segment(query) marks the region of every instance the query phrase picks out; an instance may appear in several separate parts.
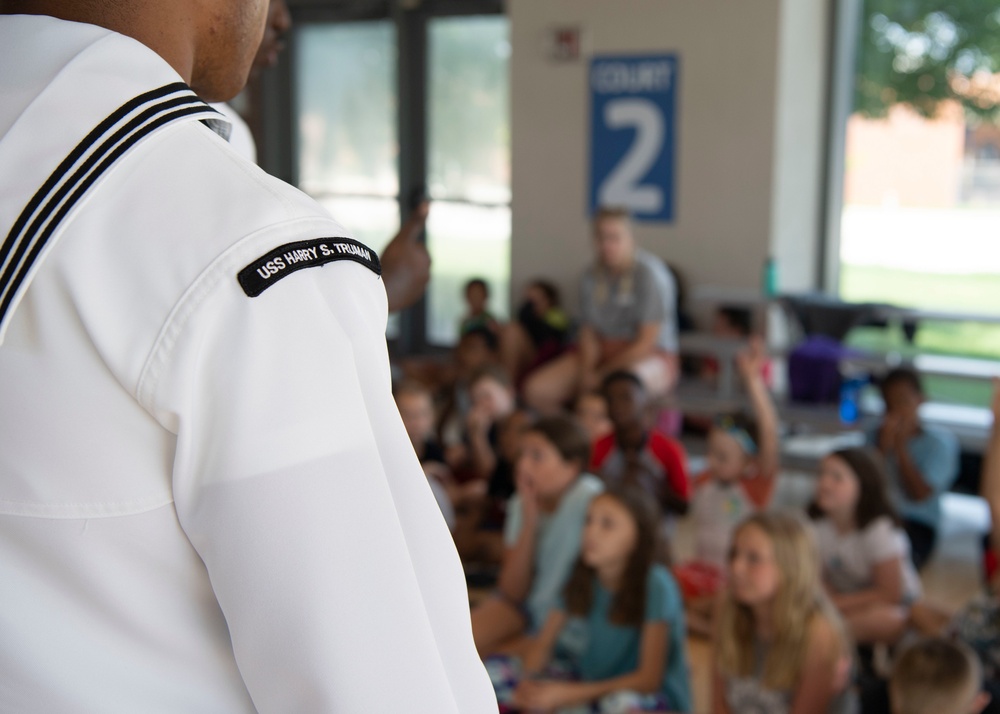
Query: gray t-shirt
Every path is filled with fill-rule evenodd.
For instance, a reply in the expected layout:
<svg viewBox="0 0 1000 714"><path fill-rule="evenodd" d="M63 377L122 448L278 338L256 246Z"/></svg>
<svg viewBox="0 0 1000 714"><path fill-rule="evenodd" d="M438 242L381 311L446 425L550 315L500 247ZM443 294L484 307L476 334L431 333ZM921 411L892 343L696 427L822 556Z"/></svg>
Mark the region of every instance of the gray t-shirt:
<svg viewBox="0 0 1000 714"><path fill-rule="evenodd" d="M631 341L635 339L642 324L660 323L658 347L673 354L678 351L676 314L676 286L673 276L662 259L642 249L637 248L633 268L623 275L613 276L597 264L589 267L582 277L580 288L581 322L595 330L604 339Z"/></svg>

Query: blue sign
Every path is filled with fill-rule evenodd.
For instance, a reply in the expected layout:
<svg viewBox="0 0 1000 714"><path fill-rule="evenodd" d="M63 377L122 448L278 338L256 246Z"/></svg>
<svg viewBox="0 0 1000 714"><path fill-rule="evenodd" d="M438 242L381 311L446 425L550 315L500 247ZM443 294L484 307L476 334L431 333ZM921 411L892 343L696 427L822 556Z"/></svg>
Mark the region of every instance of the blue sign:
<svg viewBox="0 0 1000 714"><path fill-rule="evenodd" d="M674 219L676 112L676 103L679 62L677 55L600 57L592 59L589 80L592 100L590 206L592 214L599 207L625 207L638 220L669 222Z"/></svg>

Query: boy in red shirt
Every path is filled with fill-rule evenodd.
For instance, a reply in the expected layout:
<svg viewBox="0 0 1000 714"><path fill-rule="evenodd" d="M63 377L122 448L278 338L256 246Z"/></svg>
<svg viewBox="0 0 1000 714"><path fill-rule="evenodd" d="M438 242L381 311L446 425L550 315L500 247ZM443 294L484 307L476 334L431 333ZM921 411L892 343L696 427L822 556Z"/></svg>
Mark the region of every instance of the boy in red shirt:
<svg viewBox="0 0 1000 714"><path fill-rule="evenodd" d="M627 371L614 371L604 379L601 390L608 404L608 413L614 428L612 433L598 440L593 446L591 470L610 484L628 481L640 484L656 498L664 514L683 515L687 510L690 492L685 453L681 444L649 425L648 396L642 383L636 375Z"/></svg>

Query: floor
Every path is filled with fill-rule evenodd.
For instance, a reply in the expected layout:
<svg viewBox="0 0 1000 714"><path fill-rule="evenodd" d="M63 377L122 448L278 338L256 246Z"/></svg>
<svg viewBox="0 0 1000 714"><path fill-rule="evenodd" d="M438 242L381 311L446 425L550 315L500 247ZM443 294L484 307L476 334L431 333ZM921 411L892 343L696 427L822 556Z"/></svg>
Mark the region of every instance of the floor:
<svg viewBox="0 0 1000 714"><path fill-rule="evenodd" d="M958 608L977 591L980 585L980 540L989 528L989 515L985 503L977 497L955 494L947 494L944 501L945 523L938 547L922 575L926 597L941 605L953 610ZM689 637L688 647L696 714L708 713L711 709L711 647L707 641ZM788 473L782 475L775 497L775 508L797 508L808 502L813 490L812 474ZM682 522L678 525L673 546L675 559L682 561L690 553L691 535L686 523Z"/></svg>

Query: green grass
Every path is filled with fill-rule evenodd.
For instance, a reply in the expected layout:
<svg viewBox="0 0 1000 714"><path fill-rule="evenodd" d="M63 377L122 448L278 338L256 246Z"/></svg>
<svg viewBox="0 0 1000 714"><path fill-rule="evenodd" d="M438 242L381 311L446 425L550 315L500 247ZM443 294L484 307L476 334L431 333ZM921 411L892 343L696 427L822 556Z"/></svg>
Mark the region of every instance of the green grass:
<svg viewBox="0 0 1000 714"><path fill-rule="evenodd" d="M841 269L841 297L846 300L860 302L883 302L902 306L973 313L996 314L1000 306L1000 275L958 275L921 273L885 268L842 264ZM908 344L899 328L857 328L848 335L847 343L860 348L883 352L897 352L904 356L923 354L951 355L1000 360L1000 325L969 322L927 321L920 324L913 344ZM947 402L988 406L991 388L984 382L933 376L925 378L925 387L930 398Z"/></svg>

